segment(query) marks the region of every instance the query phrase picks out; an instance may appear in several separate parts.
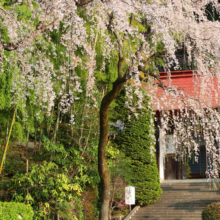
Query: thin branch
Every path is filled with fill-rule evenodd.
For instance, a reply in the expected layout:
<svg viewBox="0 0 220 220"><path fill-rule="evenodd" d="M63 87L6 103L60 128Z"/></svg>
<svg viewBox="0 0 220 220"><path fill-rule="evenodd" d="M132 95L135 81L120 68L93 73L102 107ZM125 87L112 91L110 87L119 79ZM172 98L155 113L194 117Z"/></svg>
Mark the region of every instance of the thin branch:
<svg viewBox="0 0 220 220"><path fill-rule="evenodd" d="M85 6L86 5L93 1L94 0L76 0L75 3L76 1L76 6L79 7ZM104 0L101 0L102 3L104 3Z"/></svg>
<svg viewBox="0 0 220 220"><path fill-rule="evenodd" d="M163 51L155 53L154 54L150 56L146 62L144 62L144 66L146 66L148 64L157 57L160 57L165 55L166 53L166 51Z"/></svg>
<svg viewBox="0 0 220 220"><path fill-rule="evenodd" d="M138 66L138 70L141 71L146 74L151 76L155 79L159 81L161 87L165 90L166 90L166 89L162 81L159 77L160 76L158 76L155 74L151 72L148 72L145 70L144 69L142 66Z"/></svg>
<svg viewBox="0 0 220 220"><path fill-rule="evenodd" d="M122 45L123 45L128 35L127 30L126 30L123 37L122 41ZM134 18L134 14L132 13L130 18L130 22L129 26L131 27L133 23Z"/></svg>
<svg viewBox="0 0 220 220"><path fill-rule="evenodd" d="M164 85L161 79L155 74L151 72L148 72L145 70L140 66L138 66L138 70L143 72L151 76L158 81L159 81L159 83L155 83L156 85L160 87L165 91L171 92L175 94L184 104L187 108L189 107L187 102L184 100L184 96L183 95L178 93L177 90Z"/></svg>
<svg viewBox="0 0 220 220"><path fill-rule="evenodd" d="M154 84L169 92L173 92L184 104L187 108L193 110L188 104L185 100L184 98L187 98L192 100L196 102L201 106L204 105L208 110L209 108L209 111L213 112L213 110L205 103L203 101L202 103L200 99L192 97L189 93L188 91L181 87L174 89L170 87L166 86L162 83L163 84L159 83L156 83ZM177 93L177 90L184 90L188 95L185 94L181 94Z"/></svg>
<svg viewBox="0 0 220 220"><path fill-rule="evenodd" d="M187 107L185 108L190 108L188 104L185 100L183 95L178 93L176 90L164 85L163 83L161 84L158 83L157 85L162 88L162 89L167 91L170 92L174 93L180 100L180 101L184 102L182 103Z"/></svg>
<svg viewBox="0 0 220 220"><path fill-rule="evenodd" d="M1 43L4 49L8 51L12 51L17 49L19 48L23 48L33 41L37 36L44 32L48 30L52 27L61 20L57 18L54 21L47 25L43 25L43 22L40 22L36 28L36 30L34 31L26 38L25 39L15 43L9 42L11 43Z"/></svg>
<svg viewBox="0 0 220 220"><path fill-rule="evenodd" d="M11 14L8 13L5 9L0 6L0 11L1 11L9 18L13 17L14 18Z"/></svg>
<svg viewBox="0 0 220 220"><path fill-rule="evenodd" d="M132 26L134 19L134 14L132 12L130 20L130 26Z"/></svg>
<svg viewBox="0 0 220 220"><path fill-rule="evenodd" d="M76 0L75 3L76 1L76 6L79 7L85 6L86 5L93 1L94 0Z"/></svg>
<svg viewBox="0 0 220 220"><path fill-rule="evenodd" d="M135 53L135 55L132 59L131 64L127 69L126 73L124 75L121 79L118 79L114 82L117 83L124 83L132 77L132 71L134 67L135 61L140 58L140 56L144 48L147 43L146 41L142 43L141 44L140 46Z"/></svg>
<svg viewBox="0 0 220 220"><path fill-rule="evenodd" d="M155 59L157 57L161 57L165 55L166 55L167 51L159 51L161 52L157 52L151 55L146 62L143 63L144 65L145 66ZM178 49L174 52L176 53L174 54L179 53L183 51L186 50L185 48L183 49Z"/></svg>
<svg viewBox="0 0 220 220"><path fill-rule="evenodd" d="M119 37L112 23L113 23L113 18L115 17L111 14L107 14L109 15L109 22L107 26L107 27L114 35L118 44L118 53L119 57L118 66L118 79L121 79L123 77L122 64L124 60L123 54L122 51L124 41L121 42ZM125 33L124 36L125 38Z"/></svg>
<svg viewBox="0 0 220 220"><path fill-rule="evenodd" d="M88 142L90 137L92 125L92 124L91 122L88 135L86 141L85 145L83 149L83 151L80 156L82 157L84 154L88 145Z"/></svg>
<svg viewBox="0 0 220 220"><path fill-rule="evenodd" d="M147 31L144 35L145 37L145 41L148 41L150 37L155 33L152 31L150 26L148 26Z"/></svg>
<svg viewBox="0 0 220 220"><path fill-rule="evenodd" d="M37 36L53 27L55 24L60 22L63 18L55 18L50 24L46 25L45 26L45 22L49 16L53 15L54 12L57 7L54 7L50 12L46 14L43 20L44 21L41 21L33 32L28 36L24 39L17 42L9 42L11 43L0 42L1 43L4 50L11 51L21 48L25 47L26 46L34 40ZM76 6L79 7L86 5L93 1L94 0L79 0L77 1L76 2ZM4 12L8 17L9 15L6 10L1 7L0 6L0 10ZM68 12L64 17L64 18L68 16L71 12ZM30 26L29 28L31 29Z"/></svg>

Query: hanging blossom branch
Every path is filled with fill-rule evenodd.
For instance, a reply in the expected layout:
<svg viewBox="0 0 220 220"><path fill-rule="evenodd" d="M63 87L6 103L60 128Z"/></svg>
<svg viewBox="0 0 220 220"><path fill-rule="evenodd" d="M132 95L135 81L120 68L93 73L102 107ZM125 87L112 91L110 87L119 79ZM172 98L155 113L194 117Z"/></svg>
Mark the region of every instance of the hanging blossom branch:
<svg viewBox="0 0 220 220"><path fill-rule="evenodd" d="M169 87L165 85L164 84L160 78L159 77L159 76L151 72L146 71L146 70L142 68L144 67L139 66L138 69L138 70L143 72L148 75L152 77L156 80L160 82L158 83L155 82L152 84L162 88L163 90L168 92L171 93L172 93L178 97L184 104L187 108L189 107L187 102L184 99L184 95L179 93L178 94L178 90L180 90L180 88L174 89L173 87Z"/></svg>
<svg viewBox="0 0 220 220"><path fill-rule="evenodd" d="M40 24L37 26L35 31L33 32L26 38L25 39L15 43L5 43L3 42L1 43L4 50L11 51L21 48L23 48L25 47L30 43L39 35L47 30L49 30L51 28L60 21L60 19L56 19L48 25L42 25L42 23L38 23Z"/></svg>
<svg viewBox="0 0 220 220"><path fill-rule="evenodd" d="M20 48L23 48L30 44L36 37L45 32L48 30L50 30L55 26L61 21L66 18L72 13L72 9L76 10L77 7L80 7L84 6L88 4L94 0L76 0L78 1L73 1L67 2L69 1L64 1L64 5L65 3L66 7L62 8L59 7L59 1L54 5L50 5L50 11L46 13L39 23L35 28L33 32L23 39L18 41L19 42L1 42L1 44L4 50L11 51L16 50ZM9 20L13 16L9 14L6 10L1 7L0 8L0 9L5 15ZM56 17L48 24L45 23L53 16ZM22 24L32 30L33 28L24 24ZM59 12L57 16L54 16L57 11ZM61 11L65 11L62 14ZM60 5L62 5L61 1ZM75 5L76 7L74 7L74 3Z"/></svg>
<svg viewBox="0 0 220 220"><path fill-rule="evenodd" d="M54 105L54 101L57 96L54 90L54 78L60 81L62 85L58 95L61 96L60 107L62 112L66 113L74 102L75 99L79 99L78 97L74 97L74 92L82 92L79 81L79 77L74 75L74 69L76 66L81 64L82 60L74 54L77 47L81 47L87 53L89 57L93 57L90 47L86 39L87 35L84 25L83 19L78 16L74 0L64 1L47 1L39 3L39 8L32 13L35 14L40 13L40 22L32 33L28 34L33 28L18 21L17 23L24 27L25 27L22 33L16 37L16 30L20 28L13 20L16 15L11 17L13 10L7 17L3 16L4 20L3 25L8 27L12 37L10 43L1 42L0 49L11 51L12 58L10 60L2 53L0 63L4 60L8 62L9 61L11 66L19 64L18 66L19 72L13 72L13 87L10 91L14 94L12 98L12 104L17 104L18 99L22 100L24 108L26 106L25 101L30 95L30 92L34 92L35 103L40 105L49 114ZM60 54L63 58L65 55L60 52L53 46L49 54L47 48L51 42L50 35L46 32L49 30L57 29L61 20L66 33L60 33L59 43L65 47L69 52L70 63L62 63L58 72L51 62L50 57L57 59ZM70 88L69 94L66 94L67 76L69 74ZM37 112L37 117L43 114L42 109ZM44 33L44 38L36 38L43 33ZM36 62L32 59L33 53L35 54ZM13 43L13 39L19 39L17 43ZM32 43L35 38L37 45ZM27 50L23 50L25 46ZM15 52L19 49L19 53ZM72 26L74 30L72 31ZM94 81L94 76L92 80Z"/></svg>
<svg viewBox="0 0 220 220"><path fill-rule="evenodd" d="M160 78L156 74L152 73L147 74L152 77L160 83L153 83L160 87L165 91L169 93L173 93L184 105L183 109L178 110L175 114L174 110L161 112L161 118L162 124L160 128L164 139L164 136L169 129L168 123L171 121L175 128L173 135L176 145L177 153L183 160L186 154L190 157L194 156L196 161L198 161L200 148L199 147L199 142L204 138L206 145L206 150L208 157L208 167L206 173L209 178L217 178L218 176L219 151L218 146L220 139L219 128L220 120L220 116L217 108L213 108L208 105L205 102L198 98L193 97L190 93L183 88L176 88L164 85Z"/></svg>
<svg viewBox="0 0 220 220"><path fill-rule="evenodd" d="M42 21L40 21L35 30L28 36L24 39L14 43L14 42L7 43L5 42L1 42L2 46L4 50L11 51L21 48L23 48L30 44L37 36L46 31L52 28L62 20L63 20L63 17L59 18L55 18L50 24L46 25L45 24L45 23L50 16L54 14L55 8L54 9L49 12L51 13L47 13ZM68 16L68 15L69 14L65 15ZM71 13L70 11L69 13Z"/></svg>
<svg viewBox="0 0 220 220"><path fill-rule="evenodd" d="M105 75L105 61L112 61L112 52L118 51L117 78L113 84L113 88L103 97L100 112L99 171L103 188L102 195L102 206L101 210L102 220L107 219L108 215L109 191L109 176L106 163L105 152L108 139L108 111L110 103L115 99L125 85L128 97L132 98L131 93L139 94L137 90L141 87L139 77L141 68L145 69L149 65L158 72L156 57L163 58L169 79L170 69L177 66L178 62L176 54L177 48L185 46L189 61L193 58L196 63L198 73L204 76L199 82L195 82L196 98L205 97L214 100L209 88L214 86L215 93L219 95L220 65L219 61L220 47L219 37L220 33L220 22L209 21L204 11L205 6L210 2L214 2L219 12L218 1L201 0L195 4L191 1L183 1L155 0L151 1L113 0L102 1L98 0L62 0L46 1L35 0L39 6L37 10L33 10L33 14L40 17L40 23L36 26L31 19L27 20L34 29L23 26L22 33L17 34L19 27L9 21L9 17L1 10L5 19L2 25L9 29L11 43L0 42L1 61L8 62L8 68L13 74L12 99L14 104L19 101L17 97L22 98L25 109L26 98L32 93L36 94L33 101L39 105L39 112L43 109L50 110L54 105L54 101L58 96L63 98L62 106L65 111L73 104L74 96L73 92L77 93L81 90L80 85L81 78L76 74L77 68L87 70L91 78L91 84L87 84L87 86L94 85L95 78L93 72L100 65L96 63L96 55L92 47L95 37L95 30L99 27L99 37L102 42L100 53L103 58L103 68L98 69ZM182 155L179 149L184 145L183 153L192 152L192 148L198 152L198 145L194 139L199 135L199 127L202 128L202 134L206 140L207 150L212 160L216 161L218 152L214 142L220 139L219 116L216 110L200 105L194 100L186 97L187 93L172 86L171 80L167 85L163 85L157 79L157 86L165 89L165 95L171 93L173 97L183 97L189 106L179 110L178 115L172 114L175 127L174 135L180 155ZM56 31L61 20L66 33L58 32L61 37L60 43L69 53L69 62L60 64L58 68L51 62L50 58L64 60L66 54L61 54L52 43L53 47L49 56L48 49L52 41L47 33L51 29ZM170 121L169 114L164 110L162 126L164 130L168 131ZM217 86L210 81L206 80L205 76L212 76L212 71L216 75ZM156 92L152 90L148 92L152 100L156 99ZM71 96L67 96L68 79L71 83ZM84 7L82 17L79 16L77 7ZM11 51L10 58L4 56L3 50ZM54 84L60 85L60 91L55 94ZM35 39L42 49L38 51L36 45L31 42ZM156 76L146 73L149 85L151 78ZM75 53L78 48L82 49L82 57ZM170 103L163 97L163 105L167 107ZM91 27L89 35L86 29L87 23ZM216 175L209 169L210 176ZM44 38L36 37L44 33ZM91 86L89 93L93 93L93 87ZM183 105L182 101L178 99L178 104ZM67 27L72 27L72 33ZM132 78L131 83L125 83ZM216 106L220 106L220 102L218 101ZM158 48L159 42L162 48ZM25 46L26 51L22 51ZM5 72L2 67L1 72ZM137 104L141 107L141 102ZM195 78L199 75L194 74Z"/></svg>
<svg viewBox="0 0 220 220"><path fill-rule="evenodd" d="M200 148L199 147L199 142L204 138L206 145L206 150L208 157L208 165L206 173L209 178L217 178L218 176L219 151L218 146L220 142L219 126L220 122L220 117L219 112L217 107L211 107L205 101L203 101L200 93L198 93L199 98L192 96L186 89L179 87L168 86L164 84L159 75L153 73L146 70L141 66L139 66L138 69L143 72L149 77L153 77L154 80L152 84L157 87L162 88L168 94L173 94L173 98L179 99L184 105L178 110L163 111L160 116L161 126L160 125L161 133L161 139L165 138L165 134L169 131L170 128L169 123L172 123L175 129L173 135L176 144L177 154L181 157L182 161L186 155L190 157L194 156L196 161L198 161ZM196 71L193 76L198 77L203 77L202 75L198 76ZM165 106L167 104L164 102ZM147 81L149 82L149 78Z"/></svg>

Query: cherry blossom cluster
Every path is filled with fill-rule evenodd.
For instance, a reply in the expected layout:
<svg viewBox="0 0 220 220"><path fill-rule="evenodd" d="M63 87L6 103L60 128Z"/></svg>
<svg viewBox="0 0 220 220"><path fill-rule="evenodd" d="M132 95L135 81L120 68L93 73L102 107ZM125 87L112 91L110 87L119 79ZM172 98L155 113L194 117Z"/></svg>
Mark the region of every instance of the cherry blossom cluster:
<svg viewBox="0 0 220 220"><path fill-rule="evenodd" d="M202 0L198 1L186 0L154 0L150 1L140 0L94 0L80 8L80 0L43 0L25 1L21 0L11 5L9 9L0 8L1 26L7 29L7 33L10 40L4 40L0 35L0 74L4 74L4 62L8 63L8 69L13 73L12 100L13 105L20 105L25 108L27 100L32 100L33 104L39 107L38 116L43 112L49 114L56 103L59 103L60 111L64 114L70 111L82 93L81 76L77 70L86 71L87 77L86 98L94 102L94 106L99 106L95 97L96 90L94 74L98 69L96 45L100 46L99 52L103 58L100 70L105 75L106 62L111 62L112 56L117 55L119 60L123 63L121 71L124 75L124 81L126 85L128 98L132 98L133 90L137 95L139 99L137 104L138 108L142 108L143 95L136 89L142 87L140 72L145 74L145 80L149 85L148 89L152 104L162 111L161 124L161 138L168 132L172 122L174 129L173 133L177 146L178 155L194 155L197 161L199 151L198 140L204 138L207 154L209 158L209 167L206 174L216 178L219 160L219 134L218 130L220 121L218 107L220 103L219 94L220 64L220 25L218 21L208 19L206 7L210 3L219 13L219 4L217 0ZM172 85L170 70L180 68L176 55L177 50L186 50L189 63L192 59L196 67L194 74L194 91L197 96L191 97L188 93ZM155 57L163 60L169 83L165 85L159 81L159 71ZM17 7L23 4L28 4L31 12L31 18L25 21L19 18ZM164 110L173 106L172 99L176 100L182 110L178 113ZM156 89L159 85L164 89L164 94L159 100L156 96ZM59 42L55 42L50 33L57 33ZM70 123L74 125L74 113L72 113Z"/></svg>

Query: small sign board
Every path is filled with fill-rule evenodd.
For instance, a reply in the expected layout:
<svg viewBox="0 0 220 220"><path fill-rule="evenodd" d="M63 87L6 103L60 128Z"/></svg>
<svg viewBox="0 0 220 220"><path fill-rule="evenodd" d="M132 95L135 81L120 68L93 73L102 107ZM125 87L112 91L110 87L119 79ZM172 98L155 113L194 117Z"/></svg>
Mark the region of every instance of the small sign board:
<svg viewBox="0 0 220 220"><path fill-rule="evenodd" d="M135 205L135 187L131 186L127 186L126 188L125 186L125 204L130 205Z"/></svg>

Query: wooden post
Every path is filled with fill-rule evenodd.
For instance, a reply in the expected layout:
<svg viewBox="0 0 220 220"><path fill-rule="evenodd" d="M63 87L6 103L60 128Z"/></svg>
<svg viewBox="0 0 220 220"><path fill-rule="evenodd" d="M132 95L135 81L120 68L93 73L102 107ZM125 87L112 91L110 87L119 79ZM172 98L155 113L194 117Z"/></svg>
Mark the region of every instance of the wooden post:
<svg viewBox="0 0 220 220"><path fill-rule="evenodd" d="M28 173L28 159L26 159L26 173ZM29 193L28 188L27 186L27 195Z"/></svg>

